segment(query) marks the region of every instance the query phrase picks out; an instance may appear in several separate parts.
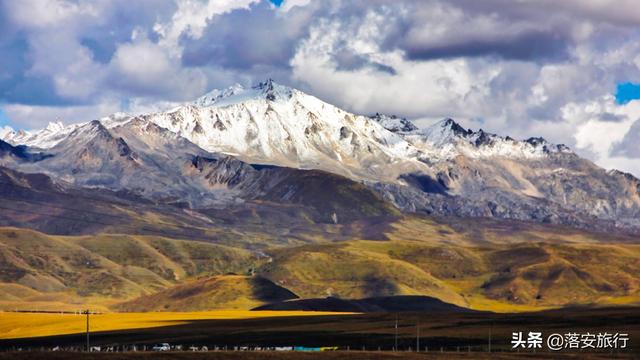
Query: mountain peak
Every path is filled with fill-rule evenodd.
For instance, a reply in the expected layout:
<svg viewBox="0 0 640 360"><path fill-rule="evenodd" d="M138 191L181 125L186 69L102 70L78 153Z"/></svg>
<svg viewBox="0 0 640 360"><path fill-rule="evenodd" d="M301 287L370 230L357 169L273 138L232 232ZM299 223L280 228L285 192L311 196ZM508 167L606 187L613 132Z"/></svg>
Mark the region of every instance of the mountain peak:
<svg viewBox="0 0 640 360"><path fill-rule="evenodd" d="M88 141L95 138L112 139L113 137L109 131L100 120L92 120L90 122L78 127L71 132L68 137L66 137L64 141Z"/></svg>
<svg viewBox="0 0 640 360"><path fill-rule="evenodd" d="M486 131L482 129L475 131L463 127L451 118L446 118L426 128L409 135L420 143L429 143L431 151L437 153L441 158L449 159L458 155L462 154L472 158L488 158L496 156L515 158L539 158L554 153L572 153L567 146L553 144L540 137L536 137L518 141L508 136L504 137Z"/></svg>
<svg viewBox="0 0 640 360"><path fill-rule="evenodd" d="M572 153L571 149L567 146L563 144L553 144L549 142L544 138L540 137L532 137L523 141L529 144L535 148L542 148L545 153Z"/></svg>
<svg viewBox="0 0 640 360"><path fill-rule="evenodd" d="M275 84L277 85L273 79L269 78L266 81L258 83L258 84L252 87L252 88L257 89L268 91L273 91L274 87L274 83Z"/></svg>
<svg viewBox="0 0 640 360"><path fill-rule="evenodd" d="M57 132L62 130L63 128L64 130L64 124L60 121L59 120L54 122L49 122L47 126L46 126L44 130L50 132Z"/></svg>
<svg viewBox="0 0 640 360"><path fill-rule="evenodd" d="M4 139L7 136L12 133L15 133L15 130L9 126L5 126L1 128L0 129L0 139Z"/></svg>
<svg viewBox="0 0 640 360"><path fill-rule="evenodd" d="M390 131L395 133L400 132L409 132L413 131L418 130L418 127L414 125L411 121L405 118L401 118L395 115L388 115L377 113L375 115L368 117L372 120L376 121L386 129Z"/></svg>
<svg viewBox="0 0 640 360"><path fill-rule="evenodd" d="M279 99L285 100L291 98L293 89L287 86L278 83L270 78L265 81L258 84L251 88L260 92L260 94L264 96L266 100L271 101L275 101Z"/></svg>
<svg viewBox="0 0 640 360"><path fill-rule="evenodd" d="M540 137L532 137L527 139L524 141L534 146L545 145L549 143L544 138Z"/></svg>
<svg viewBox="0 0 640 360"><path fill-rule="evenodd" d="M439 147L443 146L447 144L452 144L458 142L461 138L468 141L470 136L474 134L474 132L461 126L457 122L450 118L445 118L428 127L421 130L418 132L428 141Z"/></svg>
<svg viewBox="0 0 640 360"><path fill-rule="evenodd" d="M213 89L194 101L194 105L202 107L211 106L217 104L221 100L243 92L245 91L245 88L240 84L237 83L223 90L217 89Z"/></svg>
<svg viewBox="0 0 640 360"><path fill-rule="evenodd" d="M240 84L236 84L222 90L216 89L212 90L194 101L194 105L201 107L216 106L224 106L243 102L248 100L263 99L270 101L275 101L280 99L285 100L291 98L293 92L293 88L282 85L270 78L249 88L246 88Z"/></svg>
<svg viewBox="0 0 640 360"><path fill-rule="evenodd" d="M452 131L454 135L465 137L470 135L473 134L473 131L469 129L466 129L463 127L461 125L451 118L445 118L439 122L441 128L448 129ZM482 132L482 130L479 131Z"/></svg>

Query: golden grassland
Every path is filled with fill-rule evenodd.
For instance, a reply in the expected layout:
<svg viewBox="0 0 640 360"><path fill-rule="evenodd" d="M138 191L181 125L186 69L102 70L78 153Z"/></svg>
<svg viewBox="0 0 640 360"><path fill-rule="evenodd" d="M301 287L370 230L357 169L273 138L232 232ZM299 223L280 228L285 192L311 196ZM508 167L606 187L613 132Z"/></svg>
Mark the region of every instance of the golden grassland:
<svg viewBox="0 0 640 360"><path fill-rule="evenodd" d="M389 225L378 226L375 233L387 238L375 240L348 239L333 243L319 234L307 245L286 238L262 250L272 257L266 258L246 249L202 242L145 235L101 234L82 236L55 236L19 228L0 228L0 310L33 310L74 311L87 308L104 312L121 310L121 304L141 299L131 311L199 311L232 308L246 310L267 302L247 281L246 275L254 272L303 298L316 298L331 295L346 298L397 295L425 295L471 309L499 312L523 312L575 305L607 305L640 304L640 246L635 239L530 223L484 220L450 219L402 216ZM179 302L163 296L180 290ZM200 287L212 283L211 279L225 279L213 287ZM329 231L348 231L336 227ZM365 228L354 232L365 233Z"/></svg>
<svg viewBox="0 0 640 360"><path fill-rule="evenodd" d="M195 312L157 312L135 313L114 313L94 314L90 315L90 332L96 332L150 328L185 324L197 320L219 320L309 316L346 315L350 313L315 312L305 311L257 311L235 310L219 310L215 311ZM86 331L86 315L78 314L33 313L0 312L0 339L13 339L82 333Z"/></svg>
<svg viewBox="0 0 640 360"><path fill-rule="evenodd" d="M91 305L90 309L102 311L115 303L150 294L172 286L184 279L202 275L210 276L231 273L244 273L260 262L247 250L201 242L177 240L154 236L143 236L107 234L69 237L48 235L31 230L12 228L0 228L0 309L11 310L73 310Z"/></svg>
<svg viewBox="0 0 640 360"><path fill-rule="evenodd" d="M220 275L185 282L165 290L147 296L143 296L128 302L122 303L114 307L113 310L133 312L162 311L174 311L185 312L220 309L237 310L246 310L255 308L264 304L294 299L296 295L264 278L258 276Z"/></svg>
<svg viewBox="0 0 640 360"><path fill-rule="evenodd" d="M405 216L390 224L390 228L384 233L389 240L405 240L426 242L432 244L452 244L466 246L487 246L503 244L517 244L537 242L546 242L556 244L636 243L637 239L627 236L614 234L596 233L562 226L505 220L454 218L434 218L414 216Z"/></svg>
<svg viewBox="0 0 640 360"><path fill-rule="evenodd" d="M262 268L266 276L302 297L316 297L320 294L329 294L346 298L358 298L383 295L427 295L467 308L497 312L524 312L576 305L639 304L640 300L640 245L615 244L569 243L552 244L541 242L484 246L472 246L435 244L424 241L393 240L389 241L351 241L332 244L314 245L274 251L274 261Z"/></svg>

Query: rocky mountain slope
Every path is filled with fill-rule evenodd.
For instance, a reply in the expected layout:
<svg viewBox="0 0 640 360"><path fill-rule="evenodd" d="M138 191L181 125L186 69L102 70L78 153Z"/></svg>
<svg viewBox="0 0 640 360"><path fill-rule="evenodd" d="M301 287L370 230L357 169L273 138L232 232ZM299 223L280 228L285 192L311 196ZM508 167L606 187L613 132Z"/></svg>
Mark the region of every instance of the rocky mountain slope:
<svg viewBox="0 0 640 360"><path fill-rule="evenodd" d="M171 204L196 208L216 208L234 207L246 201L260 200L278 203L303 204L317 213L313 217L320 222L350 221L359 217L391 214L398 211L367 187L341 176L315 170L301 170L276 166L252 165L227 155L211 153L203 150L186 139L155 124L140 118L134 118L108 128L100 120L77 126L69 135L42 154L29 154L24 147L10 147L12 152L0 158L0 163L27 173L45 173L65 183L79 187L126 191L156 203ZM317 185L326 192L341 195L330 197L320 196L316 190Z"/></svg>
<svg viewBox="0 0 640 360"><path fill-rule="evenodd" d="M32 229L54 235L87 235L101 233L147 235L212 242L243 248L262 249L283 244L291 245L356 238L378 239L383 237L381 230L398 217L398 211L383 201L372 191L362 185L334 175L330 176L312 171L301 171L306 186L322 180L324 187L346 196L328 197L298 185L295 177L288 178L292 183L292 198L282 198L279 193L269 194L273 200L266 198L249 200L222 208L193 209L173 203L158 203L127 191L115 191L107 189L79 187L41 174L27 174L0 167L0 226L6 226Z"/></svg>
<svg viewBox="0 0 640 360"><path fill-rule="evenodd" d="M352 114L302 92L269 80L251 88L235 87L209 93L193 102L167 111L136 116L118 114L99 120L68 126L52 125L38 132L7 132L3 138L13 146L24 145L34 148L22 150L23 154L42 153L37 161L14 161L7 155L0 155L0 163L25 172L42 172L77 185L130 191L157 202L185 204L193 208L232 206L238 202L256 199L296 199L301 204L309 195L323 191L333 199L342 198L335 188L321 188L334 182L319 179L338 175L366 185L380 196L403 211L433 214L527 220L586 228L615 229L637 232L640 227L640 181L629 174L605 170L578 156L565 146L552 144L540 138L521 140L465 129L450 118L420 130L408 120L379 114L371 117ZM312 177L315 182L312 188L303 184ZM314 173L302 173L291 170L322 170ZM330 206L325 217L332 217Z"/></svg>
<svg viewBox="0 0 640 360"><path fill-rule="evenodd" d="M381 183L375 186L399 207L408 210L422 210L430 213L469 216L479 216L539 221L547 223L561 223L581 227L592 227L595 223L599 228L636 227L640 224L640 181L631 175L616 171L606 171L589 161L578 156L565 146L551 144L541 138L532 138L522 141L487 133L482 130L475 132L463 128L452 119L446 119L424 130L398 131L406 140L426 154L421 160L429 163L436 177L430 178L420 175L418 179L412 179L417 186L401 187Z"/></svg>

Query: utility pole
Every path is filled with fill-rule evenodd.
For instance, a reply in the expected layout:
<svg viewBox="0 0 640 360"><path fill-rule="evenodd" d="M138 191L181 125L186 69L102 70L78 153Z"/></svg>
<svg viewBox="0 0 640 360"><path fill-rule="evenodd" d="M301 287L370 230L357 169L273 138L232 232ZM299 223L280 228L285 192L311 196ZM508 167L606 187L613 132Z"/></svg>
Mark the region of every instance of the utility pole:
<svg viewBox="0 0 640 360"><path fill-rule="evenodd" d="M90 312L88 309L85 311L86 317L86 351L89 352L90 352L90 333L89 316Z"/></svg>
<svg viewBox="0 0 640 360"><path fill-rule="evenodd" d="M419 317L418 317L416 329L416 352L420 352L420 321Z"/></svg>
<svg viewBox="0 0 640 360"><path fill-rule="evenodd" d="M492 340L492 335L493 321L491 321L490 325L489 334L488 351L490 354L492 350L492 348L491 350Z"/></svg>
<svg viewBox="0 0 640 360"><path fill-rule="evenodd" d="M398 315L396 312L395 327L394 345L394 351L398 351Z"/></svg>

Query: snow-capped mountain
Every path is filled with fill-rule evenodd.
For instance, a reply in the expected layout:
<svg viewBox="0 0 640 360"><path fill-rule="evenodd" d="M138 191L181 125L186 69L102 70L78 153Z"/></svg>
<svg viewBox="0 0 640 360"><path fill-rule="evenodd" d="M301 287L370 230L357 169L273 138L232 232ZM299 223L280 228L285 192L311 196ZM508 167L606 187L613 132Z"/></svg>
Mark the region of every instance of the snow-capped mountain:
<svg viewBox="0 0 640 360"><path fill-rule="evenodd" d="M41 171L81 186L99 186L133 191L156 200L184 201L194 206L229 204L251 197L250 192L260 194L273 193L275 188L291 181L281 181L267 186L266 173L248 164L261 164L298 169L316 169L343 176L364 183L401 209L446 215L483 216L532 220L586 226L597 221L618 226L640 226L640 182L632 176L616 172L609 172L578 156L565 146L552 144L540 138L519 140L464 128L451 119L445 119L427 128L419 129L407 119L378 114L369 117L350 113L303 92L268 80L250 88L237 85L224 90L215 90L194 101L167 111L140 115L115 114L99 120L73 125L52 124L37 132L8 132L2 137L10 144L44 149L48 157L36 162L17 162L14 167L27 172ZM272 177L282 180L282 172Z"/></svg>
<svg viewBox="0 0 640 360"><path fill-rule="evenodd" d="M14 132L14 131L11 127L7 126L3 126L5 127L0 128L0 139L5 139L10 134Z"/></svg>
<svg viewBox="0 0 640 360"><path fill-rule="evenodd" d="M9 127L0 130L0 138L6 142L15 145L25 145L33 148L44 149L48 149L53 147L70 135L74 131L80 127L85 125L89 122L76 123L78 124L65 125L60 121L51 122L43 129L35 131L20 130L16 131ZM100 123L107 128L111 128L127 122L134 117L125 113L115 113L99 120Z"/></svg>
<svg viewBox="0 0 640 360"><path fill-rule="evenodd" d="M370 117L373 120L377 122L382 126L388 130L395 133L406 133L418 130L418 128L410 121L405 118L401 118L394 115L389 115L376 113L375 115Z"/></svg>
<svg viewBox="0 0 640 360"><path fill-rule="evenodd" d="M45 128L35 132L22 130L16 131L11 130L5 133L2 137L3 140L14 145L24 145L42 149L46 149L54 146L61 141L81 124L74 124L66 127L62 122L58 121L59 122L50 122Z"/></svg>
<svg viewBox="0 0 640 360"><path fill-rule="evenodd" d="M481 129L475 132L464 128L450 118L444 119L424 129L419 129L407 120L394 117L388 117L377 115L374 119L390 131L400 134L404 139L423 153L422 158L430 162L449 160L461 155L473 158L488 158L495 157L532 159L541 158L548 154L561 152L569 154L571 151L567 146L551 144L542 138L531 138L521 141L508 137L504 137L486 132Z"/></svg>
<svg viewBox="0 0 640 360"><path fill-rule="evenodd" d="M46 154L28 152L24 144L16 147L0 140L0 164L27 173L44 173L69 184L86 188L104 188L132 193L158 203L201 208L238 206L247 201L256 200L292 204L304 203L311 217L324 222L334 222L332 215L344 220L356 219L361 210L351 208L351 200L355 198L367 203L367 213L382 214L394 211L391 206L364 186L355 186L351 180L324 172L300 170L275 166L251 165L230 156L207 152L183 137L140 117L117 116L93 121L80 125L59 143L48 149ZM308 184L322 182L325 191L349 195L348 200L337 200L331 197L324 197Z"/></svg>
<svg viewBox="0 0 640 360"><path fill-rule="evenodd" d="M229 154L249 163L263 163L305 169L319 169L358 179L393 181L400 173L429 170L416 159L416 149L400 136L389 131L375 121L363 116L354 115L302 92L269 80L246 90L238 85L226 90L212 92L191 104L184 105L167 112L144 115L140 117L187 138L207 151Z"/></svg>

